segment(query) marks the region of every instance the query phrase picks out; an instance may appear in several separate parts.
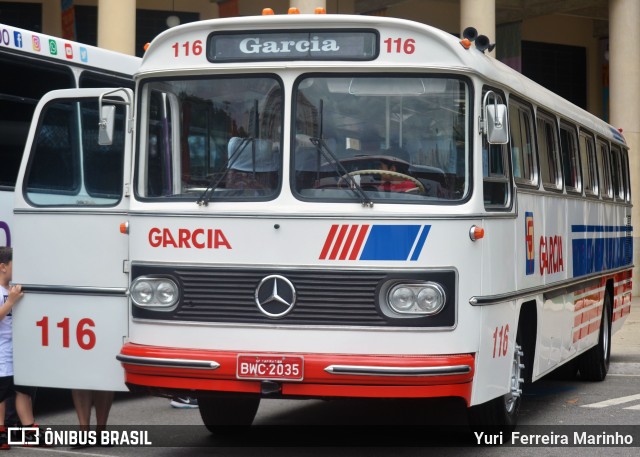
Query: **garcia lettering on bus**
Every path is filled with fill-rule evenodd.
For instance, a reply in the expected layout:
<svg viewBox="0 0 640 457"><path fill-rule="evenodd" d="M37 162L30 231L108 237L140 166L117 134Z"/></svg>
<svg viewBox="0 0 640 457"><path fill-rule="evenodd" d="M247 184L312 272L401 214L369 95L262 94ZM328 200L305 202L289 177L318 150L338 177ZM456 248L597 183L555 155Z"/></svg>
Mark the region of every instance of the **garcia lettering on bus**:
<svg viewBox="0 0 640 457"><path fill-rule="evenodd" d="M562 236L557 235L546 238L542 235L540 238L539 259L540 257L540 275L548 274L552 274L564 271L564 265L562 243Z"/></svg>
<svg viewBox="0 0 640 457"><path fill-rule="evenodd" d="M161 247L165 248L170 247L176 248L215 249L225 248L230 250L232 247L221 229L206 229L200 228L193 230L182 228L177 229L173 231L168 228L159 228L155 227L150 229L148 237L149 243L152 247Z"/></svg>
<svg viewBox="0 0 640 457"><path fill-rule="evenodd" d="M309 52L337 52L340 48L334 39L328 39L320 41L319 37L315 36L308 40L301 40L295 41L291 40L279 41L266 41L262 43L259 37L246 38L240 42L240 51L246 54L263 53L289 53L294 51L302 53Z"/></svg>

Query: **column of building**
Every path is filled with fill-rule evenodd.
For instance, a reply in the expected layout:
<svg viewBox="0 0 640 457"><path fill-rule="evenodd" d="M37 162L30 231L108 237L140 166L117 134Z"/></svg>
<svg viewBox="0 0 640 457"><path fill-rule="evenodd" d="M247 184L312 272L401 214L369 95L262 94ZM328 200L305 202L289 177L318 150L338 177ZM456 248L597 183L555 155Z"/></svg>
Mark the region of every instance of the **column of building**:
<svg viewBox="0 0 640 457"><path fill-rule="evenodd" d="M640 270L640 204L640 133L640 77L640 48L638 44L640 40L640 3L636 0L609 0L609 101L610 123L616 127L621 128L624 136L630 148L630 175L632 197L636 200L632 211L633 239L634 253L633 257L635 266L633 275L636 279ZM638 281L634 281L634 296L638 293ZM618 224L622 221L607 221L605 223Z"/></svg>
<svg viewBox="0 0 640 457"><path fill-rule="evenodd" d="M98 47L104 48L131 55L135 55L136 19L136 0L120 0L116 1L108 0L98 0L98 19L97 42Z"/></svg>
<svg viewBox="0 0 640 457"><path fill-rule="evenodd" d="M309 13L310 14L315 12L315 9L321 7L326 9L326 0L290 0L290 7L294 7L298 8L301 13L305 14Z"/></svg>

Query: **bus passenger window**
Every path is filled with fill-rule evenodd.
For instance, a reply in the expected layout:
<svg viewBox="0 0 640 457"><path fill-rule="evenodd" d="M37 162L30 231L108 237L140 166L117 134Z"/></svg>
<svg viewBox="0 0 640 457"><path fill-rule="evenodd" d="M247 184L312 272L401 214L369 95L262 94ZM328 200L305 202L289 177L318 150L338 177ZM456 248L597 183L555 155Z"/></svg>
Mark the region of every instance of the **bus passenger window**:
<svg viewBox="0 0 640 457"><path fill-rule="evenodd" d="M622 153L618 146L612 146L612 159L613 157L612 166L612 176L614 196L617 201L624 201L626 197L625 188L625 181L624 177L625 173L625 164L623 160Z"/></svg>
<svg viewBox="0 0 640 457"><path fill-rule="evenodd" d="M537 132L538 146L540 165L540 170L543 186L547 189L562 190L562 181L559 152L557 125L554 119L550 116L538 111L537 116Z"/></svg>
<svg viewBox="0 0 640 457"><path fill-rule="evenodd" d="M532 113L529 107L512 99L509 103L509 111L511 139L511 150L513 166L513 175L518 183L528 185L536 185L535 156L533 142L533 136Z"/></svg>
<svg viewBox="0 0 640 457"><path fill-rule="evenodd" d="M14 187L30 125L36 105L41 97L51 90L71 88L75 86L73 72L65 66L41 61L32 63L9 57L0 57L0 66L2 70L0 74L0 150L2 154L2 166L0 166L0 186Z"/></svg>
<svg viewBox="0 0 640 457"><path fill-rule="evenodd" d="M603 199L613 199L613 192L611 182L611 157L608 144L602 141L598 141L597 148L597 155L599 174L601 195Z"/></svg>
<svg viewBox="0 0 640 457"><path fill-rule="evenodd" d="M578 153L577 135L575 129L567 123L561 123L560 132L561 155L562 159L564 181L568 192L581 192L580 179L580 171Z"/></svg>
<svg viewBox="0 0 640 457"><path fill-rule="evenodd" d="M579 136L581 163L582 161L582 171L583 187L586 195L598 196L598 176L596 166L597 166L595 154L595 149L593 137L586 132L581 131Z"/></svg>

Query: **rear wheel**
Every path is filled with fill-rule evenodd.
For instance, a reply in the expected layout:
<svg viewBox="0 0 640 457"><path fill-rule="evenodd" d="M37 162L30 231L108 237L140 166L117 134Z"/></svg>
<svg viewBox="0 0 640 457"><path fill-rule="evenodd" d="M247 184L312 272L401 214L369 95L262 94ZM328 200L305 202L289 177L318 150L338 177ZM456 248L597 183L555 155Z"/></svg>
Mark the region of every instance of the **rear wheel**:
<svg viewBox="0 0 640 457"><path fill-rule="evenodd" d="M228 396L222 397L200 397L198 400L199 411L204 424L210 432L215 434L230 427L247 427L251 426L257 412L260 402L260 397L246 396L238 397Z"/></svg>
<svg viewBox="0 0 640 457"><path fill-rule="evenodd" d="M578 359L578 365L581 379L589 381L603 381L607 375L610 361L611 339L611 296L609 292L606 292L603 307L598 344L583 354Z"/></svg>

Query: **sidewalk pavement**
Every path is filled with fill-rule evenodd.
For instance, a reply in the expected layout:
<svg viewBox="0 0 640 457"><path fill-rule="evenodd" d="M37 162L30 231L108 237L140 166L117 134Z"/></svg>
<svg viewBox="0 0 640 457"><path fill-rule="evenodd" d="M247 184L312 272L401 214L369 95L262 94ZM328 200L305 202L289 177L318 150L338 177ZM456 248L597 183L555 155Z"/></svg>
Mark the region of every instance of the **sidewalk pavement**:
<svg viewBox="0 0 640 457"><path fill-rule="evenodd" d="M630 373L640 374L640 297L633 297L631 305L631 312L627 317L621 329L612 336L611 359L610 374L632 374Z"/></svg>

